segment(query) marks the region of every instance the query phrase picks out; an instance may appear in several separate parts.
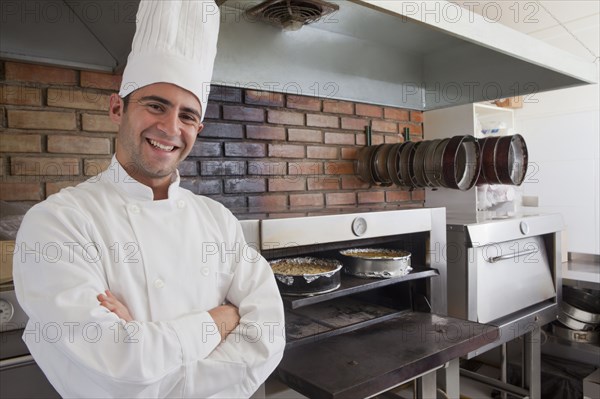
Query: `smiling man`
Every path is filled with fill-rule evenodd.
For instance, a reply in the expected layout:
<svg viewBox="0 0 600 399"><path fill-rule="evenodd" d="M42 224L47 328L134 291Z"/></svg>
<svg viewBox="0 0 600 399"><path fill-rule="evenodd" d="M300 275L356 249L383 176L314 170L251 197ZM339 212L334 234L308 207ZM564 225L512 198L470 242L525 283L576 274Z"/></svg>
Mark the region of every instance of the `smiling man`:
<svg viewBox="0 0 600 399"><path fill-rule="evenodd" d="M116 159L135 180L153 189L155 199L167 199L167 189L170 183L170 177L174 174L179 163L187 157L203 127L200 102L192 93L175 85L166 83L155 83L141 88L129 95L125 101L114 93L111 98L109 114L112 120L120 126L120 133L116 148Z"/></svg>
<svg viewBox="0 0 600 399"><path fill-rule="evenodd" d="M17 236L14 277L18 300L30 318L23 336L29 350L56 390L64 397L194 397L250 397L278 364L285 344L282 302L268 263L245 241L239 222L223 205L179 187L178 164L188 156L201 130L216 51L219 17L215 1L141 1L137 17L137 28L119 95L111 95L109 116L119 127L115 156L106 171L76 187L65 189L32 208L26 215Z"/></svg>

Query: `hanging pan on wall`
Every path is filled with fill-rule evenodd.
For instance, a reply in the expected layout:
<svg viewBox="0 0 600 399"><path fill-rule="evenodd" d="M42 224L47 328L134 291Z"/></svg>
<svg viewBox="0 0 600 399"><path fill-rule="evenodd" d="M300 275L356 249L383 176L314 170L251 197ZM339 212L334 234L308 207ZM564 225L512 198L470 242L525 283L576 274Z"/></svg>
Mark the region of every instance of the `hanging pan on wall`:
<svg viewBox="0 0 600 399"><path fill-rule="evenodd" d="M435 188L442 187L466 191L476 185L495 184L521 185L526 175L528 163L528 153L524 138L520 134L510 136L494 136L478 140L471 135L457 136L449 138L415 142L408 141L397 144L368 145L359 151L356 166L356 172L360 179L375 185L386 186L394 185L410 189L419 188Z"/></svg>

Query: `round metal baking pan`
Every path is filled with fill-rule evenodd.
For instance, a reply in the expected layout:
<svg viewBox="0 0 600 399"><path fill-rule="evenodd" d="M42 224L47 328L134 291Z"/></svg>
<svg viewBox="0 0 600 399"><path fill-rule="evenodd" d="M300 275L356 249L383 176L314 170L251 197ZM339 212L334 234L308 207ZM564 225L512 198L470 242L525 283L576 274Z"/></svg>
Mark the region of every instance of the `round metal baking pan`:
<svg viewBox="0 0 600 399"><path fill-rule="evenodd" d="M585 323L574 319L560 309L557 320L567 327L573 330L586 331L590 331L594 330L595 326L591 324Z"/></svg>
<svg viewBox="0 0 600 399"><path fill-rule="evenodd" d="M471 189L476 183L480 169L480 149L479 144L475 138L471 136L465 136L459 147L456 164L458 188L463 191Z"/></svg>
<svg viewBox="0 0 600 399"><path fill-rule="evenodd" d="M586 290L574 287L563 285L563 300L576 307L587 312L594 313L600 313L600 291L596 290Z"/></svg>
<svg viewBox="0 0 600 399"><path fill-rule="evenodd" d="M451 139L447 138L440 141L437 145L433 154L433 167L432 176L435 187L447 187L442 176L443 166L443 154L445 150L447 143Z"/></svg>
<svg viewBox="0 0 600 399"><path fill-rule="evenodd" d="M389 278L403 276L407 274L412 270L411 266L411 256L410 252L399 250L372 248L355 248L351 249L346 249L339 252L343 258L344 269L347 274L353 275L358 277L373 278Z"/></svg>
<svg viewBox="0 0 600 399"><path fill-rule="evenodd" d="M374 149L371 155L370 165L370 169L372 177L372 182L377 185L384 187L391 186L391 180L384 180L380 177L378 173L378 169L385 168L385 161L381 160L379 155L384 148L386 144L378 144Z"/></svg>
<svg viewBox="0 0 600 399"><path fill-rule="evenodd" d="M528 163L528 153L526 144L524 139L520 134L509 136L504 136L499 139L495 149L495 154L494 159L496 175L500 183L519 186L523 181L526 174Z"/></svg>
<svg viewBox="0 0 600 399"><path fill-rule="evenodd" d="M363 147L359 152L357 159L356 172L362 181L372 183L371 164L370 164L372 153L376 147L373 146L369 146L367 147Z"/></svg>
<svg viewBox="0 0 600 399"><path fill-rule="evenodd" d="M592 324L600 324L600 298L596 295L577 288L567 286L563 286L563 300L561 304L563 311L573 318L579 321Z"/></svg>
<svg viewBox="0 0 600 399"><path fill-rule="evenodd" d="M447 187L464 191L468 190L474 186L479 176L480 164L480 149L477 140L472 136L455 136L451 138L446 145L443 155L443 159L442 163L443 167L443 178Z"/></svg>
<svg viewBox="0 0 600 399"><path fill-rule="evenodd" d="M407 187L412 188L416 186L416 184L413 180L413 174L414 168L412 162L416 151L415 146L415 142L406 142L404 146L402 146L400 154L400 177L404 186Z"/></svg>
<svg viewBox="0 0 600 399"><path fill-rule="evenodd" d="M291 274L285 274L274 272L275 278L281 294L299 296L309 296L333 291L339 288L341 284L341 270L343 266L338 260L309 257L298 257L296 258L285 258L268 261L271 267L283 262L301 267L304 266L309 267L311 266L324 267L331 270L325 272L317 273Z"/></svg>
<svg viewBox="0 0 600 399"><path fill-rule="evenodd" d="M560 305L561 310L569 316L574 319L578 321L595 325L600 323L600 314L592 313L582 310L564 301L563 297L563 301Z"/></svg>
<svg viewBox="0 0 600 399"><path fill-rule="evenodd" d="M555 336L573 342L593 344L597 344L600 343L600 331L578 331L563 327L556 323L552 324L552 330Z"/></svg>
<svg viewBox="0 0 600 399"><path fill-rule="evenodd" d="M368 169L371 177L370 176L370 181L374 184L378 184L379 182L377 178L376 172L375 169L375 158L378 151L380 147L380 145L374 145L372 150L370 154L369 165Z"/></svg>
<svg viewBox="0 0 600 399"><path fill-rule="evenodd" d="M411 151L409 151L408 164L408 179L407 179L410 184L411 189L419 187L419 183L416 178L416 156L418 149L421 145L422 141L420 142L413 142L413 146Z"/></svg>
<svg viewBox="0 0 600 399"><path fill-rule="evenodd" d="M375 176L380 183L385 184L391 184L392 180L390 174L388 170L388 157L392 148L393 148L394 144L381 144L376 151L374 163Z"/></svg>
<svg viewBox="0 0 600 399"><path fill-rule="evenodd" d="M396 185L402 185L402 181L399 172L400 152L402 147L405 143L400 143L398 144L394 144L390 151L388 155L387 162L387 168L389 176L392 182Z"/></svg>
<svg viewBox="0 0 600 399"><path fill-rule="evenodd" d="M387 161L394 164L392 165L395 169L394 173L391 177L393 182L398 186L403 189L407 189L412 187L409 179L407 175L403 175L403 172L408 174L407 170L405 171L402 170L402 159L403 153L405 157L409 154L404 150L415 145L411 142L405 142L399 144L398 148L391 151L395 151L394 158L393 160L389 159ZM389 155L392 156L392 154Z"/></svg>
<svg viewBox="0 0 600 399"><path fill-rule="evenodd" d="M392 183L397 184L401 184L398 175L398 168L395 164L397 155L398 155L398 151L403 144L393 144L389 151L387 157L385 161L385 167L387 171L388 176L392 182Z"/></svg>
<svg viewBox="0 0 600 399"><path fill-rule="evenodd" d="M425 155L424 166L425 181L426 181L428 187L438 187L438 178L437 174L440 172L437 161L435 157L436 152L438 147L442 141L441 139L431 140L430 142Z"/></svg>
<svg viewBox="0 0 600 399"><path fill-rule="evenodd" d="M415 144L416 150L413 163L414 171L413 177L417 187L423 188L429 186L426 179L425 166L426 155L428 152L429 146L431 145L431 141L422 141Z"/></svg>
<svg viewBox="0 0 600 399"><path fill-rule="evenodd" d="M476 183L477 185L490 184L500 184L500 180L496 173L496 147L500 138L497 135L492 137L487 137L481 140L480 141L481 150L480 163L480 172Z"/></svg>

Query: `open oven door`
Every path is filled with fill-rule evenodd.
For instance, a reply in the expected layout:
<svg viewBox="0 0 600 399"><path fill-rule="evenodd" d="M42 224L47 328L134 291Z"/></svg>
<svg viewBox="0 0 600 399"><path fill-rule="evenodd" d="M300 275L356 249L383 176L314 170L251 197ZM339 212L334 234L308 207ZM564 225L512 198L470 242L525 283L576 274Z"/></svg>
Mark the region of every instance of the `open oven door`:
<svg viewBox="0 0 600 399"><path fill-rule="evenodd" d="M498 339L498 331L497 327L437 315L429 313L407 312L392 319L347 333L321 339L315 338L315 342L297 346L286 350L284 357L278 368L278 375L288 386L310 398L366 398L391 389L401 384L441 368L447 363Z"/></svg>

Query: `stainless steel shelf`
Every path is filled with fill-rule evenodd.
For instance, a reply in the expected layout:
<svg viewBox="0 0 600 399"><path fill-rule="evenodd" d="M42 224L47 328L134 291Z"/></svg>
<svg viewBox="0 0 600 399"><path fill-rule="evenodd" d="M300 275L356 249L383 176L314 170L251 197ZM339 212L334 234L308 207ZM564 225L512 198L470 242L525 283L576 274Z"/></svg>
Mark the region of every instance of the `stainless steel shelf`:
<svg viewBox="0 0 600 399"><path fill-rule="evenodd" d="M562 264L562 277L566 284L576 286L583 288L600 289L600 256L596 255L580 254L575 254L571 253L569 256L569 261Z"/></svg>
<svg viewBox="0 0 600 399"><path fill-rule="evenodd" d="M306 306L330 300L334 298L350 295L402 282L433 277L439 275L438 270L421 267L414 267L412 272L404 276L385 279L370 279L360 278L342 274L341 279L341 284L340 288L332 292L311 296L300 297L283 295L282 297L285 307L289 309L297 309Z"/></svg>
<svg viewBox="0 0 600 399"><path fill-rule="evenodd" d="M330 337L347 333L395 318L411 310L400 310L384 305L350 297L343 297L295 310L287 310L286 315L286 349L309 343L315 343Z"/></svg>

